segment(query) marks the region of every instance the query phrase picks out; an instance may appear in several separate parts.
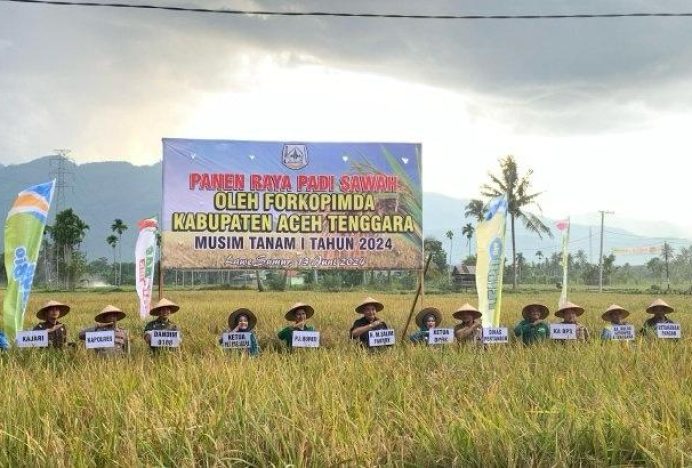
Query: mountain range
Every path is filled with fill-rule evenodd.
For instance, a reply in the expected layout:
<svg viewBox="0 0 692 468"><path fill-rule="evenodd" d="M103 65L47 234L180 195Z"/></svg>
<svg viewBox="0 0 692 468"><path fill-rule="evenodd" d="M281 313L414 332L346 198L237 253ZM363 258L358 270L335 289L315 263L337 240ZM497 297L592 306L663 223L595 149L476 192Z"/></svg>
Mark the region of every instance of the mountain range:
<svg viewBox="0 0 692 468"><path fill-rule="evenodd" d="M51 212L70 207L91 227L81 247L91 260L100 257L112 258L113 252L104 239L111 233L110 226L115 218L121 218L129 228L122 237L123 261L131 259L137 234L137 220L161 214L161 163L148 166L136 166L126 162L100 162L77 164L67 160L65 164L65 186L62 192L64 197L55 197ZM450 243L444 234L451 229L454 234L451 249L453 263L457 263L469 253L468 241L461 233L462 227L468 223L475 225L475 220L464 217L465 206L469 201L430 192L423 192L423 223L425 235L438 238L449 253ZM604 241L604 254L609 254L613 248L655 245L667 240L673 248L690 247L692 240L684 238L684 230L674 225L635 220L628 220L618 227L611 224L615 221L606 218ZM7 166L0 165L0 215L8 210L17 193L28 186L49 180L55 175L55 161L47 156L26 163ZM554 229L555 220L543 218L544 222L553 229L554 237L542 239L526 230L518 221L516 235L517 251L522 253L528 262L538 260L537 251L547 256L560 251L559 233ZM594 217L580 216L573 219L571 228L570 251L574 253L581 249L592 262L598 260L600 225L588 223ZM616 263L643 264L651 256L618 256ZM473 238L470 248L472 254L474 249ZM0 231L0 241L4 233Z"/></svg>

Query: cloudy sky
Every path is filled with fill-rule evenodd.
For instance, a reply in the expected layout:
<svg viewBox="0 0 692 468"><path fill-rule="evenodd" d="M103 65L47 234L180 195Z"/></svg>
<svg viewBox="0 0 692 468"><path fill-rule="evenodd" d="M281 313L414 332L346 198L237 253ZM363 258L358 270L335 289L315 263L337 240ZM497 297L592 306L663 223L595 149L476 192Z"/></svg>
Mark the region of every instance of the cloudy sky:
<svg viewBox="0 0 692 468"><path fill-rule="evenodd" d="M587 219L600 209L614 210L613 221L631 219L672 222L692 237L692 213L687 210L692 174L692 18L660 18L483 21L248 17L137 10L32 5L0 1L0 160L4 165L28 161L59 148L70 148L75 161L124 160L148 165L160 159L162 137L328 141L402 141L423 143L425 190L458 197L474 197L501 155L515 154L522 169L533 168L535 190L545 192L540 201L546 216ZM301 1L165 0L168 5L215 8L437 14L541 14L692 11L689 1L580 1L483 1L397 0Z"/></svg>

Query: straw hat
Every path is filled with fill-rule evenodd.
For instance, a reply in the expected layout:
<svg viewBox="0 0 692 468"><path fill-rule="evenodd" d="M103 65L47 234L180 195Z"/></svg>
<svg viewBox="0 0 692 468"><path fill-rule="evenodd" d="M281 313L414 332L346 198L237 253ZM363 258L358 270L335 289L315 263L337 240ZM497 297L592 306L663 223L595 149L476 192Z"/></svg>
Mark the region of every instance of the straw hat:
<svg viewBox="0 0 692 468"><path fill-rule="evenodd" d="M154 305L150 311L150 315L154 316L158 316L160 314L160 310L164 308L169 308L171 314L177 312L181 307L166 298L162 298L158 303Z"/></svg>
<svg viewBox="0 0 692 468"><path fill-rule="evenodd" d="M527 316L528 310L533 307L537 307L541 310L540 319L544 319L549 316L549 311L548 307L542 304L537 303L533 303L525 306L522 310L522 315L526 320Z"/></svg>
<svg viewBox="0 0 692 468"><path fill-rule="evenodd" d="M674 312L674 308L669 305L665 302L659 298L654 301L647 307L646 312L649 313L653 313L653 309L657 307L661 307L665 309L666 309L666 313L670 313Z"/></svg>
<svg viewBox="0 0 692 468"><path fill-rule="evenodd" d="M421 329L423 326L423 322L429 314L435 316L436 326L440 325L442 321L442 315L439 309L432 307L426 307L419 311L415 318L416 323Z"/></svg>
<svg viewBox="0 0 692 468"><path fill-rule="evenodd" d="M580 316L585 312L584 308L568 301L558 309L555 313L556 317L564 318L564 313L568 310L573 310L576 312L576 316Z"/></svg>
<svg viewBox="0 0 692 468"><path fill-rule="evenodd" d="M466 313L472 313L474 320L482 317L482 313L477 309L471 305L466 303L455 311L452 315L455 319L459 320L463 320L463 315Z"/></svg>
<svg viewBox="0 0 692 468"><path fill-rule="evenodd" d="M250 309L241 307L233 311L228 317L228 323L230 328L235 328L239 316L243 315L247 316L248 320L248 326L247 331L251 331L255 326L257 322L257 318L253 312Z"/></svg>
<svg viewBox="0 0 692 468"><path fill-rule="evenodd" d="M299 309L304 309L306 313L306 319L311 318L314 314L314 308L306 303L298 302L293 305L285 314L285 319L288 321L295 321L295 312Z"/></svg>
<svg viewBox="0 0 692 468"><path fill-rule="evenodd" d="M108 305L102 309L100 313L95 316L94 320L98 323L111 323L111 321L107 321L105 320L108 315L114 315L117 317L114 321L116 322L121 320L127 316L123 311L116 307L112 305Z"/></svg>
<svg viewBox="0 0 692 468"><path fill-rule="evenodd" d="M604 321L611 321L612 319L611 317L613 313L618 311L621 312L621 318L625 318L630 315L629 311L616 304L612 304L601 316Z"/></svg>
<svg viewBox="0 0 692 468"><path fill-rule="evenodd" d="M384 305L378 301L371 297L367 297L357 306L355 308L355 312L363 314L363 308L367 305L374 305L376 310L378 312L384 309Z"/></svg>
<svg viewBox="0 0 692 468"><path fill-rule="evenodd" d="M62 317L67 314L70 310L70 306L67 305L54 300L50 300L43 305L37 312L37 317L41 320L48 320L46 315L49 309L56 307L59 308L60 312L59 317Z"/></svg>

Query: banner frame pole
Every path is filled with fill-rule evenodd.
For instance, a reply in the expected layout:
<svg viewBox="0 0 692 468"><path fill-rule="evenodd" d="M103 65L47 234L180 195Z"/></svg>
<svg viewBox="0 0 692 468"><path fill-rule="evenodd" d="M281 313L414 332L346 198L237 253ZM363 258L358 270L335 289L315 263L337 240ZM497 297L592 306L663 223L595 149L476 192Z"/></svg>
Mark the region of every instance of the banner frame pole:
<svg viewBox="0 0 692 468"><path fill-rule="evenodd" d="M419 282L417 290L411 306L407 321L403 330L402 334L401 343L404 343L407 331L409 326L419 297L423 291L424 287L424 283L425 275L426 274L432 258L432 254L429 254L423 269L419 269Z"/></svg>

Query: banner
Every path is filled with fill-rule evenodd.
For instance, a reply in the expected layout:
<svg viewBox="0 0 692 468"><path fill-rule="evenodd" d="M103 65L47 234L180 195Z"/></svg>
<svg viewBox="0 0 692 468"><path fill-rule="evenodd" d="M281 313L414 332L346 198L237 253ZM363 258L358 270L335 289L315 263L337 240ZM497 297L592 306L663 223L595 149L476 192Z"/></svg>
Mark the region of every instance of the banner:
<svg viewBox="0 0 692 468"><path fill-rule="evenodd" d="M563 273L562 290L558 306L561 307L567 302L568 278L569 254L570 217L566 218L568 219L556 222L556 228L562 232L562 256L561 263L563 267Z"/></svg>
<svg viewBox="0 0 692 468"><path fill-rule="evenodd" d="M483 327L498 327L500 323L501 301L504 268L506 217L508 205L506 197L500 197L491 200L484 221L478 223L476 230L477 252L476 275L476 286L478 294L478 308L482 314L482 321Z"/></svg>
<svg viewBox="0 0 692 468"><path fill-rule="evenodd" d="M662 245L655 245L653 246L625 247L617 248L612 248L612 253L616 255L661 255L663 247Z"/></svg>
<svg viewBox="0 0 692 468"><path fill-rule="evenodd" d="M421 145L405 143L299 143L163 139L163 179L162 264L164 268L217 269L420 269L422 265L422 224Z"/></svg>
<svg viewBox="0 0 692 468"><path fill-rule="evenodd" d="M33 186L19 193L7 216L4 235L5 265L8 283L3 305L3 327L6 335L15 337L17 332L23 329L24 316L32 286L34 274L49 210L54 190L55 180L50 182Z"/></svg>
<svg viewBox="0 0 692 468"><path fill-rule="evenodd" d="M157 222L155 218L151 218L143 220L138 223L139 229L139 233L135 249L136 281L136 289L139 299L139 306L140 318L146 319L149 313L153 288L155 265Z"/></svg>

